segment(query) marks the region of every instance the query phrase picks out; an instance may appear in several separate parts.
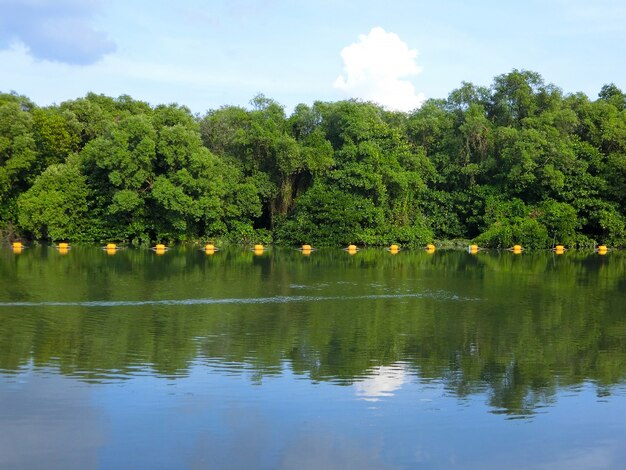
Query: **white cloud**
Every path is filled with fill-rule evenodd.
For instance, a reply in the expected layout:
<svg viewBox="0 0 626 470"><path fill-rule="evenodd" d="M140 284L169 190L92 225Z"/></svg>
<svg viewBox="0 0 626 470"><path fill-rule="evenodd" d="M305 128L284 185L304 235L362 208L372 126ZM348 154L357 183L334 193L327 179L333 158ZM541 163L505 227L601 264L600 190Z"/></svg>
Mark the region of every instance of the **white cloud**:
<svg viewBox="0 0 626 470"><path fill-rule="evenodd" d="M416 64L417 50L411 48L394 33L386 32L382 27L374 27L367 35L359 35L359 41L344 48L340 53L344 63L344 73L335 80L334 87L352 97L373 101L393 110L409 111L421 106L425 99L424 93L417 93L413 84L407 78L419 74L423 69Z"/></svg>
<svg viewBox="0 0 626 470"><path fill-rule="evenodd" d="M117 46L105 33L94 29L90 24L93 17L99 12L102 0L0 0L0 7L3 13L0 17L0 49L9 49L18 43L23 44L34 58L76 65L87 65L95 63L107 54L114 52Z"/></svg>

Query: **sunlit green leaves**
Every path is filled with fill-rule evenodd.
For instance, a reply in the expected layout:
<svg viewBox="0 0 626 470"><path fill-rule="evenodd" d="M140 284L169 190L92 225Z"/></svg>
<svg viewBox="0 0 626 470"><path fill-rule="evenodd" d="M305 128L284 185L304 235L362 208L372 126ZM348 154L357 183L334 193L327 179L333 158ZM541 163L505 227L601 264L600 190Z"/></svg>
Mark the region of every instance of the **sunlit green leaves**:
<svg viewBox="0 0 626 470"><path fill-rule="evenodd" d="M282 105L260 94L252 99L249 108L229 106L207 112L204 117L194 116L188 108L176 104L152 106L125 95L115 98L94 94L56 106L39 108L26 98L15 94L0 94L0 227L14 227L18 220L25 220L25 235L47 238L47 229L34 226L32 204L17 206L18 197L29 191L46 168L72 161L87 187L87 209L76 237L111 238L133 241L199 239L221 237L232 240L272 239L290 243L342 244L347 240L383 245L392 241L416 244L439 238L473 238L492 246L504 246L510 241L538 247L558 242L573 245L589 245L599 241L620 245L626 242L626 114L624 93L613 84L605 85L594 102L581 93L567 95L534 72L515 70L497 77L489 89L464 82L445 99L430 100L410 114L386 111L376 104L354 100L297 105L289 116ZM37 185L37 194L45 194L50 187L49 175ZM58 216L51 225L63 226Z"/></svg>
<svg viewBox="0 0 626 470"><path fill-rule="evenodd" d="M54 240L79 240L83 238L85 226L87 221L87 201L89 189L77 163L75 160L65 164L57 164L49 166L36 180L32 187L19 197L18 201L20 226L37 238L48 238Z"/></svg>

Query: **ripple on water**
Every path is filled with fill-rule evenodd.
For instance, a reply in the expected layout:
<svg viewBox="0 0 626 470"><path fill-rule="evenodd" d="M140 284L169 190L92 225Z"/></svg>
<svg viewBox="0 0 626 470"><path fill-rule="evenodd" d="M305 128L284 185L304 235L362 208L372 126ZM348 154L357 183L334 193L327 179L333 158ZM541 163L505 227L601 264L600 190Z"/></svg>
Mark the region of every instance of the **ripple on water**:
<svg viewBox="0 0 626 470"><path fill-rule="evenodd" d="M127 300L105 301L52 301L30 302L0 302L0 308L15 307L27 307L31 308L44 307L72 307L101 308L149 306L221 305L228 304L276 304L304 302L341 301L414 298L419 299L428 299L444 301L477 301L482 299L459 296L451 292L439 290L437 291L429 291L404 293L377 294L334 296L282 296L239 298L198 298L151 300Z"/></svg>

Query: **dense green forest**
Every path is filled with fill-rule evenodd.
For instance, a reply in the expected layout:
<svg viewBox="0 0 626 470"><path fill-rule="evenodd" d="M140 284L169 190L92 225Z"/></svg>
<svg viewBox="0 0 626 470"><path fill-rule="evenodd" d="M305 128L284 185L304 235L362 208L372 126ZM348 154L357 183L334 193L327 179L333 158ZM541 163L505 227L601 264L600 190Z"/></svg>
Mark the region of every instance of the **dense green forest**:
<svg viewBox="0 0 626 470"><path fill-rule="evenodd" d="M0 94L0 227L4 240L20 238L48 241L118 241L141 244L157 241L271 242L285 244L340 245L350 243L373 245L396 243L417 247L435 239L472 239L483 246L508 247L517 242L532 249L561 244L587 247L599 243L626 245L626 95L613 84L603 86L594 102L582 93L566 94L534 72L516 70L496 77L489 88L464 83L445 99L430 100L410 114L388 111L373 103L354 101L300 103L289 116L279 103L260 95L254 98L249 109L229 105L196 117L188 108L174 104L154 106L125 96L113 98L95 94L43 108L16 93Z"/></svg>

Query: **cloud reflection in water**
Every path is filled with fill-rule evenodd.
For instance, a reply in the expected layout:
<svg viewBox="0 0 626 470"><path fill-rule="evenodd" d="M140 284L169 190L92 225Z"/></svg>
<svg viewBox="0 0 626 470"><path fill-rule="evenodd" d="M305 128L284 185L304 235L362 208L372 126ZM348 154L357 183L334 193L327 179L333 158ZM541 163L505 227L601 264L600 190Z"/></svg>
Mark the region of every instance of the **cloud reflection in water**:
<svg viewBox="0 0 626 470"><path fill-rule="evenodd" d="M359 398L368 401L378 401L384 397L392 397L395 391L399 390L406 381L406 368L403 363L393 364L394 365L376 367L372 372L370 376L354 384L355 392Z"/></svg>

